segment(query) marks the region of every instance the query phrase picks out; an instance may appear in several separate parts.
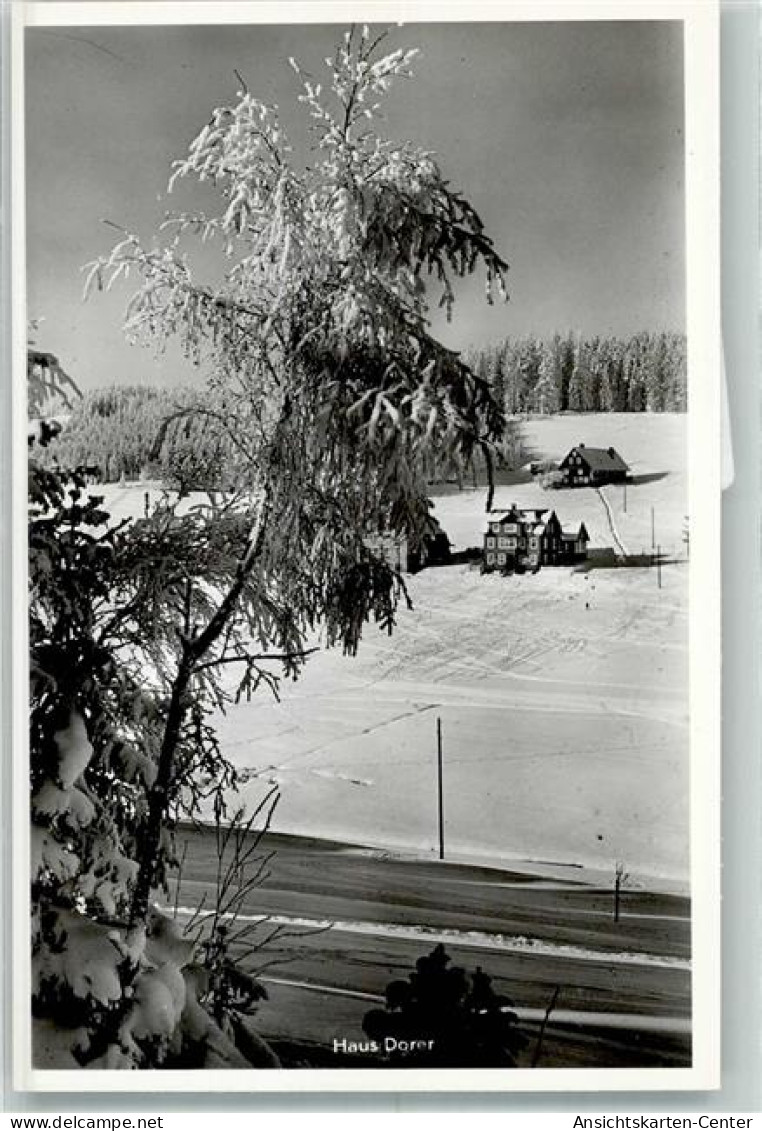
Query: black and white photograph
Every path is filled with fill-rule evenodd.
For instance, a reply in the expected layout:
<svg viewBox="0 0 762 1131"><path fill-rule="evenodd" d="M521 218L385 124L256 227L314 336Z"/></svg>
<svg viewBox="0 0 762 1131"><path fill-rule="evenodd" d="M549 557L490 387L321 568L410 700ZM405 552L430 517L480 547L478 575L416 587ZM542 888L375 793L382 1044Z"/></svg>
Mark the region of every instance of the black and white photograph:
<svg viewBox="0 0 762 1131"><path fill-rule="evenodd" d="M601 18L575 18L575 5L538 5L543 18L463 10L443 18L399 9L305 6L223 5L188 23L175 5L139 5L129 24L95 3L91 23L43 3L23 31L24 313L27 495L23 672L28 751L19 791L22 873L17 1069L27 1087L66 1089L412 1088L558 1089L711 1087L717 1063L711 1007L716 995L716 574L720 364L715 322L710 153L711 103L695 117L687 82L711 5L600 6Z"/></svg>

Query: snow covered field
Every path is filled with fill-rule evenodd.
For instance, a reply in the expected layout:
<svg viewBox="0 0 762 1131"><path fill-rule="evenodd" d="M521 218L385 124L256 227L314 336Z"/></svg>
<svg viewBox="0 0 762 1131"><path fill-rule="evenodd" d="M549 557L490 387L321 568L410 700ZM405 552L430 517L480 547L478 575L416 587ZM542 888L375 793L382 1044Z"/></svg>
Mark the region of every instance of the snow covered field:
<svg viewBox="0 0 762 1131"><path fill-rule="evenodd" d="M658 887L684 884L688 870L687 571L681 534L686 505L684 416L605 416L543 418L525 424L526 442L539 456L560 457L576 442L616 447L633 469L625 514L622 486L605 488L619 537L629 554L650 547L653 505L657 539L669 557L658 589L656 569L645 567L594 568L586 572L546 568L536 575L502 578L462 564L426 571L408 580L415 611L402 613L392 638L370 629L355 660L324 652L312 659L300 683L284 687L281 704L265 699L235 708L218 724L224 750L241 769L254 775L244 791L254 795L263 782L277 781L283 790L274 825L280 831L334 837L376 846L433 853L437 840L436 717L442 717L447 851L454 857L582 866L610 875L619 860L635 880ZM567 525L585 520L594 551L614 547L604 504L594 490L546 492L532 482L498 488L495 505L550 505ZM484 492L463 491L436 498L436 513L458 549L482 542Z"/></svg>
<svg viewBox="0 0 762 1131"><path fill-rule="evenodd" d="M684 555L682 529L687 510L687 417L681 414L571 414L530 419L520 426L531 459L560 460L579 441L593 447L614 447L629 465L632 482L625 488L620 484L604 488L621 542L627 554L638 554L651 548L651 510L653 506L656 544L669 554ZM514 502L521 506L546 506L554 508L565 528L584 520L591 537L591 548L615 547L605 510L595 489L544 490L528 476L520 476L514 485L497 488L494 507L505 507ZM470 491L438 499L437 513L449 535L460 547L481 544L483 529L483 497L476 501Z"/></svg>
<svg viewBox="0 0 762 1131"><path fill-rule="evenodd" d="M657 887L684 887L688 872L687 569L681 534L686 509L685 416L609 414L532 419L522 426L533 458L561 458L575 442L616 448L632 468L625 501L622 485L604 488L618 539L629 555L650 549L653 506L657 542L667 557L659 590L655 567L612 565L614 539L605 503L594 489L546 491L532 481L498 487L494 504L553 506L566 527L584 521L591 536L592 566L585 572L546 567L537 574L500 578L463 563L425 571L408 580L414 611L402 611L393 637L369 628L356 660L325 652L311 658L299 683L284 685L280 704L264 694L229 711L218 723L223 749L248 779L242 793L252 800L271 781L283 791L273 825L278 831L331 837L383 848L433 854L437 843L436 718L442 719L447 855L510 863L577 877L579 866L610 878L619 860L635 882ZM457 550L482 544L485 491L454 490L435 498L436 512ZM109 489L109 503L119 513L142 508L143 486Z"/></svg>

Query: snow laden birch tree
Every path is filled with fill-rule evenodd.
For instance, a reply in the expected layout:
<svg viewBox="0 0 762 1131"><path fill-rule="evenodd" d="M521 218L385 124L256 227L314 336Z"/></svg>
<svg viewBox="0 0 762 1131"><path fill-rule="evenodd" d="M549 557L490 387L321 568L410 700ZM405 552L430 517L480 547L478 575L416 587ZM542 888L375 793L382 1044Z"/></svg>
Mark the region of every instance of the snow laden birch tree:
<svg viewBox="0 0 762 1131"><path fill-rule="evenodd" d="M315 143L307 167L296 161L276 111L243 88L235 105L219 107L174 167L170 190L188 177L211 184L219 193L219 210L174 214L163 227L169 238L148 246L127 232L108 257L90 265L88 286L111 287L122 275L138 273L141 284L128 305L125 330L132 340L163 345L178 338L186 354L208 370L219 416L246 457L246 485L253 501L250 530L241 544L234 580L206 620L183 633L134 892L132 920L146 917L157 851L170 794L177 740L201 670L248 659L242 650L226 650L227 626L243 602L254 639L263 647L300 655L305 637L320 625L325 643L355 652L364 622L373 619L391 630L396 606L403 594L402 582L369 545L380 530L420 541L430 524L425 472L435 462L467 463L480 451L491 467L491 450L504 422L487 384L431 335L428 303L432 292L449 317L455 298L453 279L483 269L488 301L503 290L505 267L471 204L447 183L433 155L407 143L384 140L377 131L382 99L393 83L409 74L415 50L382 51L385 34L373 37L368 29L348 31L328 66L326 88L290 60L301 86L299 101L309 117ZM217 286L196 279L188 240L216 241L224 259L224 278ZM290 637L283 640L273 606L290 609Z"/></svg>
<svg viewBox="0 0 762 1131"><path fill-rule="evenodd" d="M296 160L274 111L243 90L234 106L217 109L172 174L173 187L192 177L218 190L218 211L176 214L150 246L125 233L109 257L89 266L89 286L112 286L126 274L140 278L125 321L133 340L163 346L174 338L209 376L208 395L181 411L219 426L236 453L241 488L221 503L184 512L168 502L144 517L114 524L79 472L47 471L33 459L30 480L30 549L32 674L33 986L40 1063L60 1067L242 1067L273 1062L253 1037L239 1045L241 1015L213 1009L207 972L178 927L150 902L173 868L171 828L212 802L220 818L236 777L215 740L213 713L233 695L248 695L297 674L316 641L354 653L368 621L391 631L405 585L375 548L379 532L421 540L431 524L425 477L432 464L466 464L480 452L488 463L503 420L486 383L431 335L428 303L432 297L451 312L456 278L482 268L488 293L501 290L505 267L470 204L446 183L432 154L383 140L376 130L384 93L409 70L413 52L382 53L383 38L350 31L329 63L326 90L295 66L315 140L309 162ZM195 277L192 241L197 238L220 251L222 267L211 286Z"/></svg>

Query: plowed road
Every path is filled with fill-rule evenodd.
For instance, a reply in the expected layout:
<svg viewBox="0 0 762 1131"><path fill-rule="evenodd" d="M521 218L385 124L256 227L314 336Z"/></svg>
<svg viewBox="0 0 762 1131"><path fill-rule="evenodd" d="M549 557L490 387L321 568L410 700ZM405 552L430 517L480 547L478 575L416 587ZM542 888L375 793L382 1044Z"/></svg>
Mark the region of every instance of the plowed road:
<svg viewBox="0 0 762 1131"><path fill-rule="evenodd" d="M612 892L568 881L560 882L494 869L391 856L330 842L269 834L269 874L241 910L255 941L275 935L265 948L248 956L245 963L265 980L271 998L257 1017L260 1030L271 1038L307 1040L331 1048L334 1037L362 1040L362 1015L380 1001L387 982L406 977L418 957L442 940L454 963L471 969L480 964L492 977L496 989L513 999L527 1033L536 1028L556 986L562 987L543 1053L543 1063L585 1065L686 1064L690 1056L690 907L682 897L624 890L620 922L614 922ZM182 830L179 839L188 843L177 902L184 917L206 893L206 907L213 906L217 861L213 833Z"/></svg>

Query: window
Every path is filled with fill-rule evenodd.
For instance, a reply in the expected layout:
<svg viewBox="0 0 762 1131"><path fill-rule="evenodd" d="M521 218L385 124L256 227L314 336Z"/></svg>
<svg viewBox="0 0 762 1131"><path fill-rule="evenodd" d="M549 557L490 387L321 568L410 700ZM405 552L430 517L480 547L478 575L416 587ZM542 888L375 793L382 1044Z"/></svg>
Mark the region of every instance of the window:
<svg viewBox="0 0 762 1131"><path fill-rule="evenodd" d="M494 537L486 537L486 544L488 548L494 548L496 540Z"/></svg>
<svg viewBox="0 0 762 1131"><path fill-rule="evenodd" d="M529 539L529 546L536 549L538 545L538 538L534 537L533 537Z"/></svg>
<svg viewBox="0 0 762 1131"><path fill-rule="evenodd" d="M506 553L497 553L497 565L504 565L506 561Z"/></svg>
<svg viewBox="0 0 762 1131"><path fill-rule="evenodd" d="M494 564L495 560L495 553L487 553L486 557L486 561L488 565Z"/></svg>
<svg viewBox="0 0 762 1131"><path fill-rule="evenodd" d="M497 522L491 522L489 528L492 533L499 533L500 524Z"/></svg>

